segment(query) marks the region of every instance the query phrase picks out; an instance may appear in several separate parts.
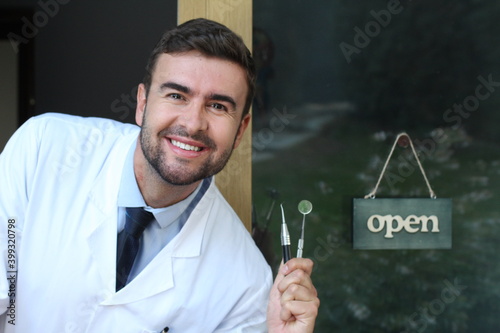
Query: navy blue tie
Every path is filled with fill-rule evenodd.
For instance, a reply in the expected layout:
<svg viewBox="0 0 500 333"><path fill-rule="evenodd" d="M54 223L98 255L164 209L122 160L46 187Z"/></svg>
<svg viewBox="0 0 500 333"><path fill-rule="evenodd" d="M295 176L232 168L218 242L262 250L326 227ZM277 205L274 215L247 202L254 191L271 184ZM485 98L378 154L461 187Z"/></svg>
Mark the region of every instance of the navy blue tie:
<svg viewBox="0 0 500 333"><path fill-rule="evenodd" d="M118 291L126 285L131 270L139 249L140 240L143 233L147 227L154 219L153 214L141 208L126 208L126 217L125 228L118 234L117 245L117 255L116 278L116 291Z"/></svg>

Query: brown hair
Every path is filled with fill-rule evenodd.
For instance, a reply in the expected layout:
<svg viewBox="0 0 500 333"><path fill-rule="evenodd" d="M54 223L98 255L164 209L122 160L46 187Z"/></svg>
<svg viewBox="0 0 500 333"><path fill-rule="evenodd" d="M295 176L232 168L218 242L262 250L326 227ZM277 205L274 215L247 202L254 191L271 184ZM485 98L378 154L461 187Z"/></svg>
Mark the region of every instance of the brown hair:
<svg viewBox="0 0 500 333"><path fill-rule="evenodd" d="M146 72L143 82L148 94L150 87L152 78L152 74L155 68L158 57L164 53L180 53L195 50L209 57L214 57L234 62L241 66L246 72L248 88L248 92L247 97L243 111L243 116L248 113L252 102L255 90L255 78L256 76L254 62L250 52L241 38L225 26L216 22L201 18L188 21L164 33L152 52L148 61L146 68Z"/></svg>

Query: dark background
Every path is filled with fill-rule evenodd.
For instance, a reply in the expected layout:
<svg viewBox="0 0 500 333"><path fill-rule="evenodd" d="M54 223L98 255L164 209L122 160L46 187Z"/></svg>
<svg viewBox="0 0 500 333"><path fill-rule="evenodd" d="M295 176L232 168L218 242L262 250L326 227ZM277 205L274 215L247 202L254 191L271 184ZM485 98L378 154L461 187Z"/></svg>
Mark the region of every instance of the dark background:
<svg viewBox="0 0 500 333"><path fill-rule="evenodd" d="M478 83L477 76L493 75L493 81L500 82L498 37L500 14L500 3L491 0L437 1L426 0L410 1L337 0L333 1L279 1L254 1L254 26L266 32L272 41L275 50L272 65L274 77L268 80L267 84L272 100L271 108L285 104L289 106L307 103L330 103L334 101L348 101L356 106L359 117L365 121L376 123L380 128L393 130L447 126L442 114L455 103L462 103L466 96L473 94ZM463 125L469 132L488 138L500 139L495 123L500 119L497 111L500 101L500 94L496 93L481 103L479 108ZM364 31L368 23L376 20L371 12L387 11L388 3L399 3L400 13L391 15L389 23L379 31L359 53L353 53L348 63L340 47L342 42L355 46L356 27Z"/></svg>
<svg viewBox="0 0 500 333"><path fill-rule="evenodd" d="M65 0L61 4L55 0L0 0L0 22L4 22L19 10L31 11L31 15L22 12L21 17L14 20L22 26L26 24L22 17L33 23L34 15L39 22L35 25L38 31L28 42L34 49L33 64L34 95L33 106L27 116L48 112L59 112L87 116L97 116L133 122L135 109L135 89L142 80L148 55L164 31L176 25L177 19L177 2L172 0L155 1L151 0L99 1Z"/></svg>

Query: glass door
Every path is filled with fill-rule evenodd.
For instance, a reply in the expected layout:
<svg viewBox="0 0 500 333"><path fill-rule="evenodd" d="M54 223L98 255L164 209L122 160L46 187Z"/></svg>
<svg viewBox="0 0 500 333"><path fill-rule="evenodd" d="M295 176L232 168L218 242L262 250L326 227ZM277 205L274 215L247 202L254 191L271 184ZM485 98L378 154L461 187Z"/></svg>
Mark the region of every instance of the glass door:
<svg viewBox="0 0 500 333"><path fill-rule="evenodd" d="M498 208L500 179L500 111L499 33L500 3L493 1L346 1L254 0L254 23L253 48L259 71L258 93L254 102L253 145L253 183L254 225L259 235L258 241L273 267L281 260L279 236L280 215L276 208L270 213L271 202L283 203L294 247L299 239L302 216L296 206L303 198L312 202L313 210L306 218L304 256L312 258L316 264L314 279L322 302L316 332L497 332L500 325L500 268L497 257L500 247L500 212ZM438 198L452 198L452 249L354 250L352 238L352 199L363 197L373 190L397 134L404 131L411 136L430 183ZM376 198L429 198L428 190L410 149L398 145L379 187Z"/></svg>

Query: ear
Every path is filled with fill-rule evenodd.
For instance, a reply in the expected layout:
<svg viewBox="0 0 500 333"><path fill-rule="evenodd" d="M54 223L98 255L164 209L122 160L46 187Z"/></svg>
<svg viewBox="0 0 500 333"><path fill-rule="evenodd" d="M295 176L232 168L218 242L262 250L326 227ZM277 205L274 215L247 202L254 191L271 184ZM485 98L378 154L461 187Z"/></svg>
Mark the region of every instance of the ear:
<svg viewBox="0 0 500 333"><path fill-rule="evenodd" d="M146 106L147 98L146 90L144 84L142 83L138 85L137 98L137 102L135 118L137 125L142 126L142 122Z"/></svg>
<svg viewBox="0 0 500 333"><path fill-rule="evenodd" d="M250 113L248 113L241 121L235 140L233 147L233 149L236 149L239 145L244 134L250 123L251 117Z"/></svg>

